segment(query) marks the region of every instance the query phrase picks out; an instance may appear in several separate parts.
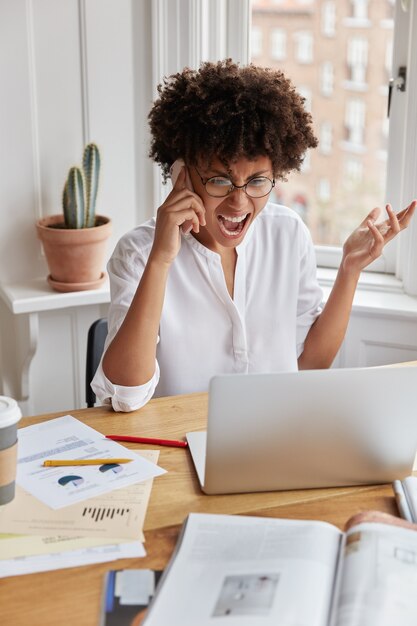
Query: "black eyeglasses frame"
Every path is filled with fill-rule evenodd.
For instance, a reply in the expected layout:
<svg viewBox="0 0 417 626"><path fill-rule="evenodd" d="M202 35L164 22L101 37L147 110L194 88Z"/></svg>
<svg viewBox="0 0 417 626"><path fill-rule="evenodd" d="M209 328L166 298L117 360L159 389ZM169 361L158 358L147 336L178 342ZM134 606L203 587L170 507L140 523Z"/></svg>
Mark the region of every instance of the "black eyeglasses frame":
<svg viewBox="0 0 417 626"><path fill-rule="evenodd" d="M228 178L225 176L223 177L218 175L210 177L205 180L203 178L196 167L194 167L207 193L211 197L215 197L219 198L222 197L226 197L236 189L241 189L245 192L247 196L253 199L259 199L264 197L270 194L275 186L275 179L271 179L266 176L255 176L250 179L243 185L235 185L230 179L231 186L227 193L223 195L217 195L215 196L207 191L206 185L211 180L215 178ZM246 189L248 184L256 178L264 178L268 180L271 184L271 189L266 193L260 196L254 196L248 193Z"/></svg>

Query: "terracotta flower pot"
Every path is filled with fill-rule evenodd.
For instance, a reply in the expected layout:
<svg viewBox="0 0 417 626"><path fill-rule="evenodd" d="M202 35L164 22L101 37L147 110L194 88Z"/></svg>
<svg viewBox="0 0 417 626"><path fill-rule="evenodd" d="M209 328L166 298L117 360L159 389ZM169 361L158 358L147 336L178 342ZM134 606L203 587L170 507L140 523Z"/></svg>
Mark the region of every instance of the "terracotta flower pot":
<svg viewBox="0 0 417 626"><path fill-rule="evenodd" d="M90 228L76 229L68 229L63 226L63 214L47 216L36 223L38 237L42 242L50 273L47 280L54 290L64 292L85 290L98 288L105 280L105 274L103 270L107 240L111 233L111 222L109 218L97 215L96 220L96 226Z"/></svg>

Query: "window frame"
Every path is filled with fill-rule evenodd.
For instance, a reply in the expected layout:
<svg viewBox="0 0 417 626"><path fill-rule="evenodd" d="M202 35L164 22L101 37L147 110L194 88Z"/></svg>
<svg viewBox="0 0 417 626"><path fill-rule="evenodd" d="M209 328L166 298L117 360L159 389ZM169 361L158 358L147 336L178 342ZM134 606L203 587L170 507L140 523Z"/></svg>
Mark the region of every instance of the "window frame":
<svg viewBox="0 0 417 626"><path fill-rule="evenodd" d="M175 0L152 0L152 74L154 89L164 76L182 69L185 65L196 67L204 60L215 60L228 57L246 65L250 59L251 0ZM386 198L397 211L417 196L417 118L413 110L413 102L417 102L417 38L410 37L412 32L417 32L417 0L410 0L406 13L400 0L396 0L395 10L392 76L397 76L399 67L403 65L407 66L407 87L404 93L394 88L392 94L390 120L390 132L388 140L387 184ZM404 291L411 295L417 295L417 217L404 234L387 246L383 255L368 270L393 274L402 282ZM340 247L330 247L316 246L317 266L336 268L340 262L342 251ZM154 199L157 207L166 195L168 189L161 184L161 176L155 165L154 172ZM175 28L169 27L173 14L175 14Z"/></svg>

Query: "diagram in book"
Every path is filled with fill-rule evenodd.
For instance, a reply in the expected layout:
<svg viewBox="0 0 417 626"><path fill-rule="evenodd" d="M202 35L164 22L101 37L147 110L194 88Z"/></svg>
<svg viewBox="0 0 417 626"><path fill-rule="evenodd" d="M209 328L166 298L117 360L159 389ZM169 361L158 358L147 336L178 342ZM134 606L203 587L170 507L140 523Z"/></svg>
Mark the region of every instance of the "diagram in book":
<svg viewBox="0 0 417 626"><path fill-rule="evenodd" d="M267 615L272 607L279 578L279 574L274 573L231 575L225 577L213 613L213 617L221 616L252 615Z"/></svg>

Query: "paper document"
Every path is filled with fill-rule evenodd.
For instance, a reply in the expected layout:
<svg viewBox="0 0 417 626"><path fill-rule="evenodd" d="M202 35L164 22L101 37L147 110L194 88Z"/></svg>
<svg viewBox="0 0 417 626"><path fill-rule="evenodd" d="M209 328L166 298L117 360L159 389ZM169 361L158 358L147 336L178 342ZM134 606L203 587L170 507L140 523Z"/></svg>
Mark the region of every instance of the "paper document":
<svg viewBox="0 0 417 626"><path fill-rule="evenodd" d="M63 553L48 554L37 556L32 556L0 561L0 578L46 571L75 567L127 558L138 558L146 556L146 552L143 546L140 542L129 542L115 545L106 545L70 551Z"/></svg>
<svg viewBox="0 0 417 626"><path fill-rule="evenodd" d="M143 541L142 529L152 487L152 478L143 482L134 484L90 499L81 503L76 503L61 509L54 510L17 485L15 499L5 507L0 507L0 533L10 533L28 535L49 535L59 533L69 536L79 536L101 538L112 538L135 539ZM135 453L155 464L158 462L159 450L145 450Z"/></svg>
<svg viewBox="0 0 417 626"><path fill-rule="evenodd" d="M98 548L126 543L126 539L112 538L72 537L64 535L47 536L29 535L0 534L0 565L6 559L23 558L37 555L62 554L65 558L65 553L69 551Z"/></svg>
<svg viewBox="0 0 417 626"><path fill-rule="evenodd" d="M19 430L18 458L16 483L53 509L57 509L161 475L166 471L140 456L133 451L112 440L107 439L100 433L71 416L67 415ZM103 458L122 458L132 458L130 463L66 467L43 467L43 461L47 459L72 460Z"/></svg>

